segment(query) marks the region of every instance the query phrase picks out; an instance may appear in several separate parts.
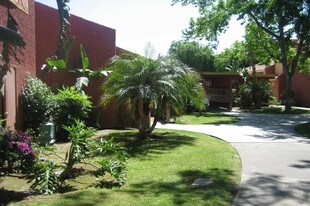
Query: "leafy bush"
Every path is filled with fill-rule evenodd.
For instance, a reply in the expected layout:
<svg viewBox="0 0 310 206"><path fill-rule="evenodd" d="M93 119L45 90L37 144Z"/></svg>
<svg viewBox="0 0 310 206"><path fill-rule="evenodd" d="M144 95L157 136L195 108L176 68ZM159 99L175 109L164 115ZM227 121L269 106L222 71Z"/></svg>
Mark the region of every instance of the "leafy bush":
<svg viewBox="0 0 310 206"><path fill-rule="evenodd" d="M113 139L105 140L101 139L99 143L95 141L92 137L96 130L85 126L83 122L77 119L74 124L70 126L63 126L69 132L70 140L70 146L64 159L51 147L45 148L44 155L47 156L54 155L63 160L59 165L54 164L51 160L45 160L37 163L33 177L34 184L30 187L41 193L47 194L51 194L65 184L67 179L75 177L79 175L79 170L73 167L76 164L87 164L91 173L98 178L97 186L100 187L110 188L114 186L123 186L125 182L125 165L127 153L123 147L116 143L115 144ZM96 162L94 163L82 161L91 157L96 157ZM57 176L54 170L61 166L64 170ZM94 170L90 170L91 166ZM105 174L109 174L108 178Z"/></svg>
<svg viewBox="0 0 310 206"><path fill-rule="evenodd" d="M245 108L250 108L252 104L252 92L251 88L248 84L244 84L239 87L239 92L238 90L237 97L238 99L237 104L240 108L244 109Z"/></svg>
<svg viewBox="0 0 310 206"><path fill-rule="evenodd" d="M37 192L43 194L52 194L63 187L68 186L66 179L77 177L83 169L73 168L77 164L87 164L87 170L97 178L97 186L100 187L110 188L116 186L123 186L125 182L125 172L126 168L124 162L128 161L126 158L127 154L125 149L118 144L112 139L106 140L101 139L99 143L95 141L92 137L96 130L85 126L83 122L79 120L74 120L74 124L70 126L63 126L68 131L70 138L70 146L64 159L55 149L55 147L47 146L39 148L47 159L41 159L40 161L36 161L32 170L29 170L30 173L28 182L32 182L31 189L33 189ZM63 160L56 164L50 157L52 155ZM94 164L92 161L85 163L84 159L94 157L96 158ZM64 170L60 172L60 168ZM91 170L92 167L95 170Z"/></svg>
<svg viewBox="0 0 310 206"><path fill-rule="evenodd" d="M95 176L98 177L103 176L107 173L108 173L116 180L105 181L107 180L103 179L96 185L101 188L106 187L119 186L123 186L125 182L125 172L126 168L124 162L126 162L126 159L127 153L124 148L117 143L115 143L113 138L109 139L110 140L105 140L101 138L100 143L96 146L95 151L94 149L96 155L100 156L102 157L97 159L97 163L102 167L95 172ZM107 155L109 154L109 153L113 154L114 158L113 159Z"/></svg>
<svg viewBox="0 0 310 206"><path fill-rule="evenodd" d="M85 124L79 120L75 120L75 124L70 126L64 126L64 128L69 134L70 141L71 143L70 148L66 154L65 162L66 166L64 173L63 171L63 176L67 176L66 172L67 173L70 173L74 165L74 164L79 163L82 159L86 157L90 151L90 146L91 138L96 130L91 128L86 128Z"/></svg>
<svg viewBox="0 0 310 206"><path fill-rule="evenodd" d="M96 170L94 171L94 175L98 178L101 176L105 176L107 172L114 180L107 181L104 177L98 184L99 188L100 187L123 186L125 181L125 167L124 163L126 160L126 156L127 154L123 147L118 144L114 143L114 139L106 140L101 139L99 143L94 143L92 138L91 138L96 130L92 128L87 128L84 123L79 120L75 120L75 124L68 126L63 126L69 133L70 140L71 144L69 149L66 154L65 163L65 169L61 174L61 178L66 179L71 177L75 174L71 174L76 170L73 170L73 166L78 163L81 163L83 159L93 156L96 156L96 162L99 166L95 166ZM111 157L110 154L114 154Z"/></svg>
<svg viewBox="0 0 310 206"><path fill-rule="evenodd" d="M62 126L68 126L73 125L76 119L87 120L88 114L92 109L92 105L90 101L88 96L78 91L73 87L68 88L63 88L59 90L56 96L57 108L56 106L54 121L55 119L56 133L56 139L64 141L68 141L68 132Z"/></svg>
<svg viewBox="0 0 310 206"><path fill-rule="evenodd" d="M251 108L253 105L255 108L259 108L262 106L267 106L270 102L272 100L272 96L270 92L270 85L267 83L260 81L259 81L255 83L252 82L246 83L240 86L238 91L234 93L234 101L240 108L245 109Z"/></svg>
<svg viewBox="0 0 310 206"><path fill-rule="evenodd" d="M4 174L12 173L21 171L23 173L27 173L34 164L36 159L36 153L32 147L31 138L27 133L22 132L14 131L8 128L4 128L6 129L1 129L0 136L0 168Z"/></svg>
<svg viewBox="0 0 310 206"><path fill-rule="evenodd" d="M52 194L60 187L61 183L58 176L55 172L55 170L58 166L52 161L50 160L44 160L36 162L34 169L34 173L32 174L32 178L29 182L33 181L33 184L29 187L32 189L42 194Z"/></svg>
<svg viewBox="0 0 310 206"><path fill-rule="evenodd" d="M252 99L254 104L256 108L260 108L262 106L268 106L268 104L271 99L271 96L270 89L271 91L270 84L265 82L259 81L258 80L255 84L254 81L251 86L252 88Z"/></svg>
<svg viewBox="0 0 310 206"><path fill-rule="evenodd" d="M21 102L25 117L24 121L26 129L32 129L38 135L38 129L41 124L49 120L53 111L55 107L55 102L53 94L47 85L37 78L34 78L28 75L26 86L25 84L22 88Z"/></svg>

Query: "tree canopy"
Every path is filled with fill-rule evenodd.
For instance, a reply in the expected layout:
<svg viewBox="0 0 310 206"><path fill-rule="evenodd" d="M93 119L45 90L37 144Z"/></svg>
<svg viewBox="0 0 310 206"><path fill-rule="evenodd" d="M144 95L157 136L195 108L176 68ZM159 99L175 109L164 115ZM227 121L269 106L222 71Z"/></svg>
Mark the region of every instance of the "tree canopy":
<svg viewBox="0 0 310 206"><path fill-rule="evenodd" d="M244 68L249 66L250 64L247 56L244 42L237 41L233 43L233 45L229 48L227 48L222 52L216 55L215 56L215 65L217 69L217 71L225 71L236 72L241 73Z"/></svg>
<svg viewBox="0 0 310 206"><path fill-rule="evenodd" d="M265 32L272 38L276 40L281 54L280 62L282 63L286 76L286 111L291 110L291 79L297 68L298 64L309 61L310 27L310 4L309 0L202 0L172 0L173 4L180 2L184 5L192 4L199 8L200 15L196 20L191 19L189 28L184 33L189 36L196 37L205 38L210 41L217 41L219 34L225 32L230 20L232 16L237 15L239 20L245 23L254 22L260 30Z"/></svg>
<svg viewBox="0 0 310 206"><path fill-rule="evenodd" d="M184 40L179 40L181 41L176 41L172 42L172 43L169 50L169 54L183 63L196 70L197 71L213 71L215 70L214 63L214 56L212 50L207 46L202 45L196 42L192 42Z"/></svg>

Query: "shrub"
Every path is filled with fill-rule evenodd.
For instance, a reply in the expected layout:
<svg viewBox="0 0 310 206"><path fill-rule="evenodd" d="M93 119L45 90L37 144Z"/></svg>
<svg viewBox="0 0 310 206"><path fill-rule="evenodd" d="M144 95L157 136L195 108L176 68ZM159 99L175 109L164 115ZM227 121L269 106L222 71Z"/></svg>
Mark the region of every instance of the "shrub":
<svg viewBox="0 0 310 206"><path fill-rule="evenodd" d="M20 171L23 173L27 173L34 164L36 159L36 155L34 149L32 148L31 137L27 133L23 132L14 131L8 128L4 128L6 129L1 129L0 140L0 167L3 173L6 174Z"/></svg>
<svg viewBox="0 0 310 206"><path fill-rule="evenodd" d="M271 94L270 89L271 91L270 84L265 82L259 81L255 82L257 83L252 83L251 88L252 86L252 96L253 102L256 108L260 108L262 106L268 106L268 104L271 99Z"/></svg>
<svg viewBox="0 0 310 206"><path fill-rule="evenodd" d="M267 83L260 81L259 81L255 83L251 82L244 84L239 87L239 89L234 96L234 101L240 108L245 109L251 108L254 105L255 108L259 108L262 106L267 106L272 99L272 96L270 90L270 85Z"/></svg>
<svg viewBox="0 0 310 206"><path fill-rule="evenodd" d="M21 97L21 103L24 113L24 118L25 116L24 122L26 129L32 129L38 135L38 129L41 124L49 120L53 111L55 107L55 102L53 94L47 85L37 78L35 78L28 76L26 85L22 86Z"/></svg>
<svg viewBox="0 0 310 206"><path fill-rule="evenodd" d="M64 141L68 141L68 132L62 126L70 126L74 124L76 118L77 119L86 121L88 117L88 113L92 110L92 105L90 101L88 96L76 90L74 86L69 88L63 88L58 91L56 98L57 106L55 110L55 118L54 116L56 131L56 139Z"/></svg>
<svg viewBox="0 0 310 206"><path fill-rule="evenodd" d="M239 101L238 103L240 108L244 109L245 108L250 108L252 104L252 91L250 85L246 84L244 84L240 86L238 95L239 97Z"/></svg>
<svg viewBox="0 0 310 206"><path fill-rule="evenodd" d="M89 145L91 141L91 138L94 134L96 130L91 128L86 128L85 124L79 120L75 120L75 124L70 126L64 126L63 128L69 133L70 141L71 143L70 148L66 154L66 160L65 158L66 166L64 171L61 175L65 176L69 175L65 173L70 173L74 165L75 164L81 162L82 159L85 158L90 151L90 149Z"/></svg>
<svg viewBox="0 0 310 206"><path fill-rule="evenodd" d="M63 161L56 165L51 159L48 159L36 162L30 182L34 182L30 187L40 193L47 194L51 194L66 185L66 180L70 178L74 178L80 175L83 168L80 170L73 167L77 164L82 165L82 164L87 165L88 172L96 177L96 186L102 188L110 188L116 186L123 186L125 182L125 175L126 167L124 163L127 161L127 152L123 147L112 139L107 140L101 139L99 143L95 141L92 137L96 130L88 127L80 120L74 120L74 124L70 126L63 126L69 133L71 146L67 150L65 158L61 157L53 147L49 147L41 148L45 156L55 155ZM95 157L95 162L90 161L86 162L85 159ZM56 169L60 168L64 168L62 172L56 172ZM91 170L92 167L95 170Z"/></svg>
<svg viewBox="0 0 310 206"><path fill-rule="evenodd" d="M55 171L55 170L58 166L52 161L48 159L48 160L37 161L34 167L34 172L31 177L33 177L27 182L32 182L32 185L29 187L34 190L38 193L45 194L53 194L61 185L61 181L60 181L58 176Z"/></svg>

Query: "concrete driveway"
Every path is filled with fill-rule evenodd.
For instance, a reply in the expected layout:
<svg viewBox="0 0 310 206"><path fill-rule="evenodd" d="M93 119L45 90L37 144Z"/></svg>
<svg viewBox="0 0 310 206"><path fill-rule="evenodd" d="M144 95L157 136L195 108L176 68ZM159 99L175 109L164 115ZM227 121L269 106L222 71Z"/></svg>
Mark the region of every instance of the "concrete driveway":
<svg viewBox="0 0 310 206"><path fill-rule="evenodd" d="M310 140L302 138L294 132L294 126L298 124L310 121L310 115L297 115L255 114L249 113L231 112L229 114L238 116L242 121L234 124L222 125L188 125L166 124L159 124L156 128L165 128L198 132L208 134L217 137L226 141L233 145L239 153L242 163L242 175L241 186L233 205L235 205L280 206L310 205Z"/></svg>

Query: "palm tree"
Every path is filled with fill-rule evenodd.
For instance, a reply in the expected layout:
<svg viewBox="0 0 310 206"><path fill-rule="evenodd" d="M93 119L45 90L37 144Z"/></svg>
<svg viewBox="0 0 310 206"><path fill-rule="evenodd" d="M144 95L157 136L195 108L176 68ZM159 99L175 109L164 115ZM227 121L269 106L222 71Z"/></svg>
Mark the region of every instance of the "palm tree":
<svg viewBox="0 0 310 206"><path fill-rule="evenodd" d="M111 67L112 71L103 85L101 89L103 94L102 103L105 104L115 101L119 104L125 104L132 113L137 122L139 132L138 137L141 139L145 139L153 130L162 111L165 103L170 103L176 111L180 111L186 106L186 102L191 101L193 105L200 109L204 107L203 101L204 95L204 91L199 81L199 75L175 60L167 59L160 57L158 59L154 60L140 56L138 56L132 59L125 59L120 57L116 57L112 60ZM154 124L150 128L149 117L150 119L151 110L155 116Z"/></svg>

